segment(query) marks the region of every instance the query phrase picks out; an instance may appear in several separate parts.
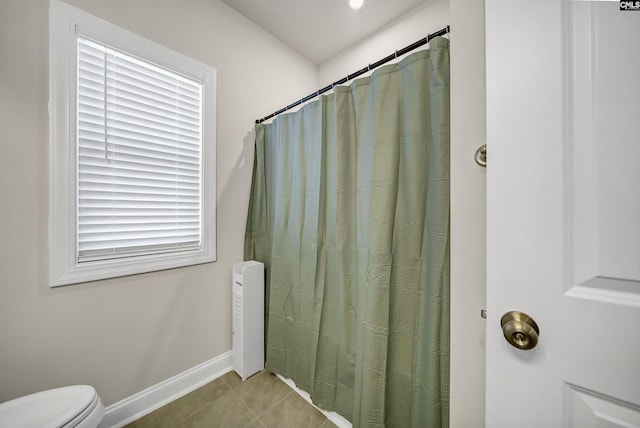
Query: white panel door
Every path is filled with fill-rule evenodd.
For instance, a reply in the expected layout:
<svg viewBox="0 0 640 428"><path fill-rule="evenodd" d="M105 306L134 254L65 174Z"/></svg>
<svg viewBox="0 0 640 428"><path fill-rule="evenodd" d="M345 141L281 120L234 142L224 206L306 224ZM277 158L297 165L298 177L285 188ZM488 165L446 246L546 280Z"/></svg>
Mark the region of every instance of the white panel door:
<svg viewBox="0 0 640 428"><path fill-rule="evenodd" d="M487 98L487 139L488 149L487 188L487 428L518 427L640 427L640 11L620 11L620 2L486 0ZM539 342L536 348L526 351L510 346L503 336L500 321L503 314L514 309L531 315L540 328Z"/></svg>

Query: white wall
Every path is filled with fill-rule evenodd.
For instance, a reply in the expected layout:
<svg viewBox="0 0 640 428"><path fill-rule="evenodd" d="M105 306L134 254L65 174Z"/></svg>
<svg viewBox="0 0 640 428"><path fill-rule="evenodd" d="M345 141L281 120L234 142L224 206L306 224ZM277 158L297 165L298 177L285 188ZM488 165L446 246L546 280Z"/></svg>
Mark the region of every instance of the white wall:
<svg viewBox="0 0 640 428"><path fill-rule="evenodd" d="M451 27L451 244L451 428L472 428L484 426L485 412L485 344L487 324L480 316L480 310L486 307L486 169L479 167L473 159L475 150L486 142L485 111L485 75L484 2L476 0L450 0ZM488 167L491 161L489 152Z"/></svg>
<svg viewBox="0 0 640 428"><path fill-rule="evenodd" d="M449 23L449 0L429 0L407 14L360 43L342 52L318 67L318 77L321 88L344 77L349 73L359 70L368 64L376 62L397 50L424 37L428 34L443 28Z"/></svg>
<svg viewBox="0 0 640 428"><path fill-rule="evenodd" d="M214 67L218 72L217 193L218 261L214 263L52 289L47 286L48 260L48 4L48 0L1 0L0 5L0 305L0 402L39 390L76 383L94 384L105 403L109 405L231 349L231 304L230 272L232 264L242 260L245 224L253 159L252 121L317 88L317 68L218 0L68 0L72 5Z"/></svg>
<svg viewBox="0 0 640 428"><path fill-rule="evenodd" d="M450 404L452 428L472 428L484 426L485 321L480 316L480 310L485 308L485 197L485 170L477 166L473 159L475 149L485 143L484 2L476 0L429 0L401 19L359 44L321 65L318 74L322 87L417 40L450 24L451 56L451 386Z"/></svg>

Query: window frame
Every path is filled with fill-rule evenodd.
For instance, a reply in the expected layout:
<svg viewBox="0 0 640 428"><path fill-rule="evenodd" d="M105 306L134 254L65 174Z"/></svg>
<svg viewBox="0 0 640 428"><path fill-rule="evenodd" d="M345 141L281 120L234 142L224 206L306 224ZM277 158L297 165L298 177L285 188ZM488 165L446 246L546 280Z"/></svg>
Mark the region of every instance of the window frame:
<svg viewBox="0 0 640 428"><path fill-rule="evenodd" d="M216 260L216 90L217 71L211 67L57 0L52 0L50 4L49 53L50 90L49 109L49 151L50 155L49 188L49 286L53 287L212 262ZM77 65L76 36L78 32L83 35L135 56L168 68L203 83L202 130L201 236L202 242L199 249L83 262L77 262L77 122Z"/></svg>

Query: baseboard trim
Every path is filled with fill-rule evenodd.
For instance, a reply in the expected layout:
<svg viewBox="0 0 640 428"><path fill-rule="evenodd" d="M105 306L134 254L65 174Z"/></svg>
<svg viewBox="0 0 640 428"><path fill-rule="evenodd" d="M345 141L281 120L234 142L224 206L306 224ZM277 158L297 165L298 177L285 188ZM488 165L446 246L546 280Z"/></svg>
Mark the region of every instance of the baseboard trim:
<svg viewBox="0 0 640 428"><path fill-rule="evenodd" d="M228 351L172 377L107 407L105 411L105 416L98 428L119 428L134 421L208 383L232 370L232 351Z"/></svg>

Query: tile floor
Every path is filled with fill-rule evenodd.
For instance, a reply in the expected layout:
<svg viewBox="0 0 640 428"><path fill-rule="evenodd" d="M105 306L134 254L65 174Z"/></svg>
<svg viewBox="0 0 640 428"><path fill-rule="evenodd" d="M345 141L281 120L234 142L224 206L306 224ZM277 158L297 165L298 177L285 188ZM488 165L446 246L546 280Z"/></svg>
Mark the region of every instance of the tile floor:
<svg viewBox="0 0 640 428"><path fill-rule="evenodd" d="M240 377L234 372L230 372L183 397L126 426L133 428L197 428L201 427L250 428L330 428L337 427L317 410L273 374L263 371L242 382Z"/></svg>

